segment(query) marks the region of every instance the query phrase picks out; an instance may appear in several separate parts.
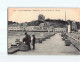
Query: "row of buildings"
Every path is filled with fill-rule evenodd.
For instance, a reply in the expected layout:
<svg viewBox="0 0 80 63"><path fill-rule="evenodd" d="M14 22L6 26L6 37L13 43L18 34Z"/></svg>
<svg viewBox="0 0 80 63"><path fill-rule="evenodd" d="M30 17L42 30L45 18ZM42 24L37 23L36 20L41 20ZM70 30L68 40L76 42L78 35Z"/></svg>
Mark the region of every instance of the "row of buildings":
<svg viewBox="0 0 80 63"><path fill-rule="evenodd" d="M27 26L27 24L25 22L23 25L19 24L12 24L8 25L8 31L24 31L22 30L31 31L42 31L55 32L66 32L66 28L55 28L52 26L50 26L50 25L47 21L45 25L45 23L40 23L40 25L38 26Z"/></svg>

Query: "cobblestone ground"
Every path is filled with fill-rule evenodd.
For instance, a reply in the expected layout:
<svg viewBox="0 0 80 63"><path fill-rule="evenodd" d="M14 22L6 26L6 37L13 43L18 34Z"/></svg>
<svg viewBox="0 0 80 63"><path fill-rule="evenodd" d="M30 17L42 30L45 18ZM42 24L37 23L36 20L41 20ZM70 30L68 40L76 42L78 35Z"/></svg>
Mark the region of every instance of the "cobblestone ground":
<svg viewBox="0 0 80 63"><path fill-rule="evenodd" d="M72 45L68 46L65 46L65 42L62 40L62 38L59 33L57 34L56 34L49 39L47 39L44 41L42 42L44 43L36 43L36 49L35 50L25 51L20 51L15 53L15 54L24 55L24 54L31 55L79 55L80 54L78 50ZM32 47L32 46L31 45L31 47Z"/></svg>

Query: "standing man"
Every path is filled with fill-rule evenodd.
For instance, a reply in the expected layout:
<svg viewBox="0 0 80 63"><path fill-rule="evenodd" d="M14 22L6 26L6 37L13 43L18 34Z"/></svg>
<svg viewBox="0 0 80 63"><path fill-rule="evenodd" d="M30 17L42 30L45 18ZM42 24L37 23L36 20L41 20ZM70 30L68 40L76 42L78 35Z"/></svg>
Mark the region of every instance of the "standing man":
<svg viewBox="0 0 80 63"><path fill-rule="evenodd" d="M33 47L33 51L35 48L35 42L36 40L35 35L32 35L33 37L32 43Z"/></svg>
<svg viewBox="0 0 80 63"><path fill-rule="evenodd" d="M25 38L23 38L23 43L24 41L26 46L27 44L30 51L31 50L30 43L31 43L31 39L30 35L27 34L27 31L25 34Z"/></svg>

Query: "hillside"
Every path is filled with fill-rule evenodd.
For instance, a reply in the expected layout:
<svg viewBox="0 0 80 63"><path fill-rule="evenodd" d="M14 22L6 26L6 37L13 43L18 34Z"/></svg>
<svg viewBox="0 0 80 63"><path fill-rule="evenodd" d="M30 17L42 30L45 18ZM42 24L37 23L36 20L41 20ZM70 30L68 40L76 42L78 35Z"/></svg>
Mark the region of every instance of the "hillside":
<svg viewBox="0 0 80 63"><path fill-rule="evenodd" d="M58 20L46 19L45 18L45 22L49 22L50 24L50 26L55 26L53 27L58 28L61 27L59 28L65 27L69 22L70 24L74 21L68 20L66 21L58 19ZM28 26L39 26L40 23L43 23L43 21L36 20L34 21L28 22L24 22L27 23ZM76 22L77 28L80 29L80 22ZM11 24L18 23L16 22L8 21L8 25Z"/></svg>
<svg viewBox="0 0 80 63"><path fill-rule="evenodd" d="M61 28L66 26L67 22L66 22L62 20L50 20L46 19L45 22L49 22L50 26L53 26L57 28L58 27L60 27ZM41 23L43 23L43 21L41 21L35 20L37 21L28 22L27 24L30 26L37 26Z"/></svg>

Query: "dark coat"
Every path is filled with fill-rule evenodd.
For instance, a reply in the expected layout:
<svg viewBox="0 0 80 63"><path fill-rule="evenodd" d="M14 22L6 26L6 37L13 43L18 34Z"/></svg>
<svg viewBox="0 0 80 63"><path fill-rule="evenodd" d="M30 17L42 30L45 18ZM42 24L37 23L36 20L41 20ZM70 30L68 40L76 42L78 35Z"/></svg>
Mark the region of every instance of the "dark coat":
<svg viewBox="0 0 80 63"><path fill-rule="evenodd" d="M26 36L27 37L23 38L23 43L24 41L26 45L30 44L31 40L31 39L30 35L26 35Z"/></svg>
<svg viewBox="0 0 80 63"><path fill-rule="evenodd" d="M35 44L36 39L37 38L33 37L33 42L32 40L33 43L31 44Z"/></svg>

